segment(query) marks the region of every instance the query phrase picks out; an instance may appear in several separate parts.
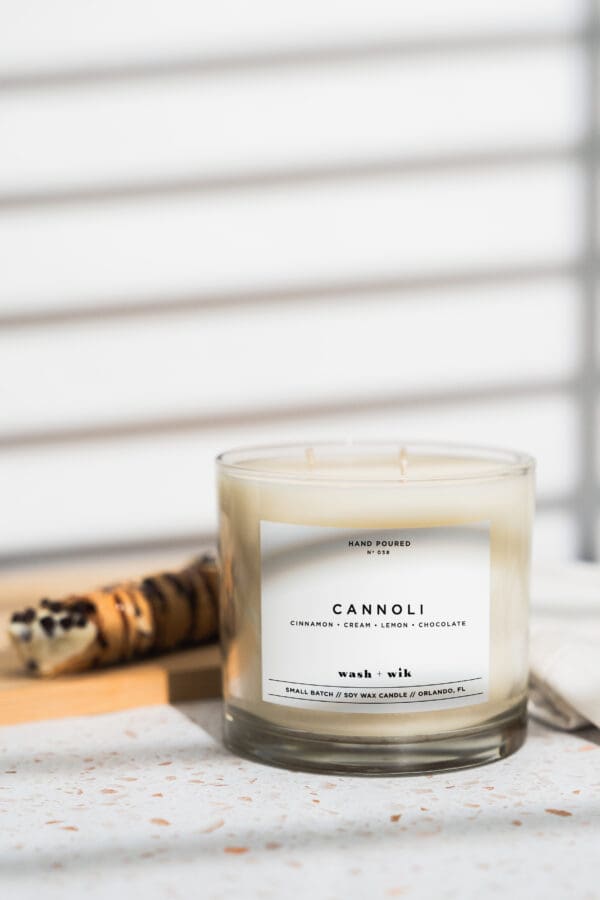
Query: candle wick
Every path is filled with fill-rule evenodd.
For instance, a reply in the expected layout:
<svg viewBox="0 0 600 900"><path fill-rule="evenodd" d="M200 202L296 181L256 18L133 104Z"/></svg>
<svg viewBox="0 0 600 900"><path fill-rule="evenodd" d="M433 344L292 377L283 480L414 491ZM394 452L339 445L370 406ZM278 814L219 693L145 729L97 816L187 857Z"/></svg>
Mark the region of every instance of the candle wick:
<svg viewBox="0 0 600 900"><path fill-rule="evenodd" d="M315 467L315 456L314 449L311 447L305 449L306 460L309 467Z"/></svg>
<svg viewBox="0 0 600 900"><path fill-rule="evenodd" d="M405 447L402 447L399 452L398 462L399 462L400 471L402 480L406 479L407 475L408 463L408 455Z"/></svg>

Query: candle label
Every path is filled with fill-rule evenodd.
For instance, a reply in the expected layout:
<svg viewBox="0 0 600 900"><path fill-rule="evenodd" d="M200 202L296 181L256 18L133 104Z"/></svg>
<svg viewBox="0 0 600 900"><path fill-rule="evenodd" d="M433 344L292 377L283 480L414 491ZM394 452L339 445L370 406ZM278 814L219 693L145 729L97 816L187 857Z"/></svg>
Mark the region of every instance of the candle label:
<svg viewBox="0 0 600 900"><path fill-rule="evenodd" d="M488 698L490 646L490 523L404 529L362 530L261 521L261 568L262 689L265 702L295 707L367 713L396 713L461 707L485 702Z"/></svg>

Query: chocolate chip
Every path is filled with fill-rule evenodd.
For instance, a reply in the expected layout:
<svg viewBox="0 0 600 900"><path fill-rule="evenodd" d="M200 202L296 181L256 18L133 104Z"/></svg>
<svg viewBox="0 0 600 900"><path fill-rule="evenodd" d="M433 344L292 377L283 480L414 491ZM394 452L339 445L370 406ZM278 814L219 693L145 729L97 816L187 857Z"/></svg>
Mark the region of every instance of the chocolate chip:
<svg viewBox="0 0 600 900"><path fill-rule="evenodd" d="M50 616L45 616L40 619L40 625L46 633L50 636L52 636L55 627L55 623L54 619Z"/></svg>
<svg viewBox="0 0 600 900"><path fill-rule="evenodd" d="M25 629L20 633L19 638L21 642L27 642L31 641L32 637L32 633L31 629Z"/></svg>
<svg viewBox="0 0 600 900"><path fill-rule="evenodd" d="M38 665L36 661L32 659L27 662L26 666L27 670L32 671L37 671L38 667Z"/></svg>
<svg viewBox="0 0 600 900"><path fill-rule="evenodd" d="M141 582L140 588L146 598L151 604L158 603L160 609L164 612L166 608L167 602L165 597L153 578L148 578Z"/></svg>
<svg viewBox="0 0 600 900"><path fill-rule="evenodd" d="M85 615L94 613L96 611L95 606L92 602L84 599L78 599L70 604L70 611L81 614Z"/></svg>
<svg viewBox="0 0 600 900"><path fill-rule="evenodd" d="M47 598L40 601L40 606L47 609L52 612L61 612L64 608L64 603L60 601L53 601Z"/></svg>
<svg viewBox="0 0 600 900"><path fill-rule="evenodd" d="M33 608L29 608L21 612L16 612L12 614L11 618L11 622L16 623L23 623L28 624L32 622L36 617L36 613Z"/></svg>
<svg viewBox="0 0 600 900"><path fill-rule="evenodd" d="M73 623L75 627L85 627L87 623L87 618L83 615L79 615L74 618Z"/></svg>
<svg viewBox="0 0 600 900"><path fill-rule="evenodd" d="M68 631L73 625L73 619L69 616L65 616L59 620L59 624L61 625L63 629Z"/></svg>

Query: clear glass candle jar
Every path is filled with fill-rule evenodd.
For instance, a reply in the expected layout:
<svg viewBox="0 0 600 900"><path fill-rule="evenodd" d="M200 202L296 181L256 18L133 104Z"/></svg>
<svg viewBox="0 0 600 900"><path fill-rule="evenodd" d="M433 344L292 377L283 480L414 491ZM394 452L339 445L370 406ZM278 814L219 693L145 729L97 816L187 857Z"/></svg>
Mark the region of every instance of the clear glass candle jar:
<svg viewBox="0 0 600 900"><path fill-rule="evenodd" d="M225 741L232 750L268 763L312 771L372 774L413 773L471 766L508 756L525 738L530 547L534 500L534 461L515 452L446 445L348 443L251 448L228 452L217 458L222 571L221 608Z"/></svg>

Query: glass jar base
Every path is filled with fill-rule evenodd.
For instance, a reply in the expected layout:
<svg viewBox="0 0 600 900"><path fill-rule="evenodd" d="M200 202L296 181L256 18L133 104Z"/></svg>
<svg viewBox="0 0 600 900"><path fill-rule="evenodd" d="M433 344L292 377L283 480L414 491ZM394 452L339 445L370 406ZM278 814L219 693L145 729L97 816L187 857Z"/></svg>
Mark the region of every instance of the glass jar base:
<svg viewBox="0 0 600 900"><path fill-rule="evenodd" d="M397 740L391 739L379 740L325 736L293 731L258 718L233 706L226 706L224 713L224 738L226 746L236 754L270 765L295 770L327 774L375 776L424 774L472 767L503 759L518 750L525 740L527 720L526 701L521 701L502 715L488 721L476 728L429 737Z"/></svg>

